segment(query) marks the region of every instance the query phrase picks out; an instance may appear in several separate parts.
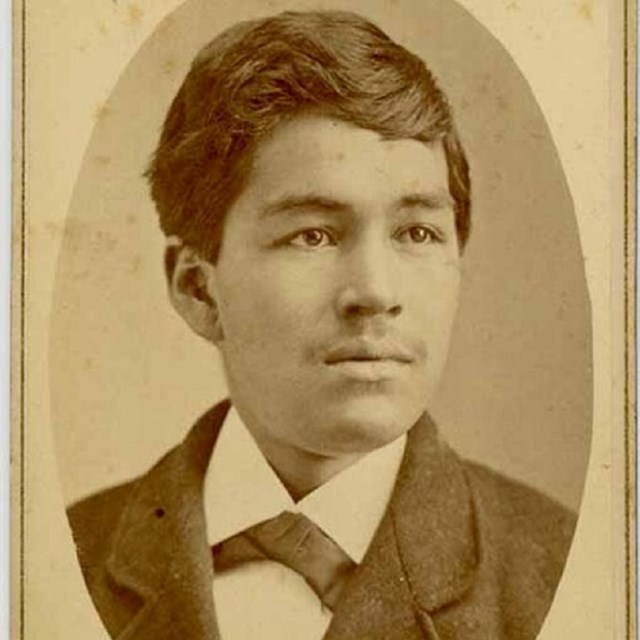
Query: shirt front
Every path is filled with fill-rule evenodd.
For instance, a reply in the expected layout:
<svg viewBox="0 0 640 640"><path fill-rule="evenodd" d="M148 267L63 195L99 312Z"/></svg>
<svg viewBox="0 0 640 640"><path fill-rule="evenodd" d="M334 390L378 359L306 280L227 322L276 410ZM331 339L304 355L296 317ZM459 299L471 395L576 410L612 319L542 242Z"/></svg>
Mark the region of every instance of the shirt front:
<svg viewBox="0 0 640 640"><path fill-rule="evenodd" d="M357 563L361 562L389 502L406 443L406 434L368 454L296 503L268 463L235 409L231 407L220 432L205 479L204 502L209 544L213 546L253 525L276 516L285 510L304 514L323 530ZM281 564L269 560L246 563L214 578L213 591L217 619L222 640L244 640L248 638L271 637L312 640L322 638L331 620L331 611L325 607L303 577Z"/></svg>

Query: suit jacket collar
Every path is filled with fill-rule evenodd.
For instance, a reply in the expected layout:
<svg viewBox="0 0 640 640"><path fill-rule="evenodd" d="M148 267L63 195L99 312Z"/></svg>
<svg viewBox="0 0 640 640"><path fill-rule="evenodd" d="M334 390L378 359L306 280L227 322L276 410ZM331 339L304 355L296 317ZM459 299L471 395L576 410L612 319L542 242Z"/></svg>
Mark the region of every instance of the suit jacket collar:
<svg viewBox="0 0 640 640"><path fill-rule="evenodd" d="M426 413L410 431L404 458L387 512L362 563L337 608L327 635L327 640L346 640L357 636L370 640L424 638L435 640L439 637L431 617L442 608L462 598L473 584L479 555L476 548L473 516L469 492L461 465L456 455L439 439L436 427Z"/></svg>
<svg viewBox="0 0 640 640"><path fill-rule="evenodd" d="M478 558L475 542L473 513L463 471L457 457L439 440L435 426L425 414L410 432L404 457L390 504L370 547L337 608L325 640L343 640L356 637L384 640L437 637L430 615L460 597L472 586ZM118 588L126 588L138 594L145 603L120 636L121 640L140 640L185 637L212 640L219 638L212 597L212 565L207 541L202 495L203 481L210 455L229 404L225 402L210 411L198 421L183 443L164 458L140 481L120 522L107 569Z"/></svg>
<svg viewBox="0 0 640 640"><path fill-rule="evenodd" d="M202 497L204 477L214 444L229 405L226 401L207 413L197 422L181 445L170 452L139 481L119 524L107 570L117 586L135 592L143 601L143 606L118 638L122 640L158 640L181 637L213 640L219 637L213 608L212 591L212 564L206 536L206 528Z"/></svg>

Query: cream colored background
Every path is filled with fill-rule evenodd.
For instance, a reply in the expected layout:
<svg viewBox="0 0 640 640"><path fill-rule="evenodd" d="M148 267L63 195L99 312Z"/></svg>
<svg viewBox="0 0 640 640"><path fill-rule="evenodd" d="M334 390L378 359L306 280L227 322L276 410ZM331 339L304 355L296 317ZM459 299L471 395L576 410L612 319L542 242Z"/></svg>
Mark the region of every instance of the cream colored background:
<svg viewBox="0 0 640 640"><path fill-rule="evenodd" d="M621 114L611 105L619 104L621 85L620 2L581 3L552 0L501 2L494 0L468 0L463 3L505 44L527 77L551 127L575 202L593 305L595 380L593 449L580 523L567 574L541 637L613 638L613 625L622 621L621 574L612 572L614 560L622 567L621 506L619 489L622 476L620 449L622 405L620 386L613 386L613 373L620 371L622 352L621 278L611 279L621 266ZM129 3L94 2L91 7L71 7L70 3L49 0L28 3L28 106L28 218L26 396L26 561L24 566L27 601L25 637L101 637L77 569L66 523L54 456L49 406L50 384L47 358L52 287L62 230L72 190L96 116L108 117L102 109L123 67L159 21L177 3L153 1ZM371 16L377 3L361 2L362 11ZM262 3L265 13L281 8L280 3ZM396 1L391 8L397 16L407 3Z"/></svg>
<svg viewBox="0 0 640 640"><path fill-rule="evenodd" d="M447 370L430 408L446 438L461 452L542 489L578 510L587 462L592 408L590 313L576 223L562 170L543 118L526 83L504 49L462 8L449 0L405 1L405 12L385 2L366 4L366 13L426 61L440 79L456 111L457 122L470 159L473 188L472 236L464 255L462 295ZM264 11L260 2L238 2L233 10L221 11L216 2L198 0L186 3L160 26L131 63L100 110L77 183L65 227L53 297L49 359L53 418L65 497L71 500L139 474L182 438L196 417L226 393L217 352L189 331L168 303L162 265L163 239L143 174L169 106L196 52L225 26Z"/></svg>

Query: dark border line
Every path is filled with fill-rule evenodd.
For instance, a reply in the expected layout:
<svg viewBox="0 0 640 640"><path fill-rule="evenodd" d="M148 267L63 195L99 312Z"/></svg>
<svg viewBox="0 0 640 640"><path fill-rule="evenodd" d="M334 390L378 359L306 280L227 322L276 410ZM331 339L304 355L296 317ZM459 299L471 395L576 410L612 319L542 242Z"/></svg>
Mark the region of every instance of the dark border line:
<svg viewBox="0 0 640 640"><path fill-rule="evenodd" d="M623 229L624 270L623 277L624 291L623 296L624 300L623 319L625 342L628 338L629 330L629 305L628 296L629 276L628 272L629 262L628 221L628 187L627 183L628 163L628 88L627 84L628 70L628 39L627 30L628 0L624 0L623 11L623 118L624 125L623 142L623 174L624 178L623 191L624 222ZM628 351L625 346L624 365L624 426L625 430L624 441L624 479L625 507L624 514L625 548L625 638L630 639L630 617L629 613L630 597L629 591L630 561L629 528L630 524L629 511L629 470L630 464L628 447L629 439L628 381L629 365Z"/></svg>
<svg viewBox="0 0 640 640"><path fill-rule="evenodd" d="M20 475L20 587L19 632L21 640L25 638L25 587L26 583L25 560L25 539L26 535L25 500L25 386L26 377L25 372L26 319L25 315L26 283L26 172L26 111L27 31L26 0L22 0L21 29L21 55L22 59L21 72L21 187L20 266L20 338L21 342L20 359Z"/></svg>
<svg viewBox="0 0 640 640"><path fill-rule="evenodd" d="M26 583L25 556L26 521L25 516L25 439L25 366L26 324L25 311L26 303L26 128L27 14L26 0L22 0L21 25L21 167L20 187L21 209L20 234L20 372L19 382L20 394L19 409L20 439L20 489L19 493L20 515L19 521L20 537L19 557L20 561L19 579L20 587L19 627L20 640L25 640L25 587ZM630 351L625 345L625 377L624 388L626 437L625 442L625 524L626 546L625 562L626 584L626 635L628 640L632 640L633 623L631 612L635 580L632 571L632 560L637 556L638 542L635 536L631 537L631 522L634 502L630 483L637 475L637 460L631 456L631 447L638 409L630 407L629 383L632 366ZM629 206L629 72L629 0L624 0L624 51L623 55L624 77L624 235L623 241L625 256L624 328L626 342L633 334L635 347L637 335L635 326L630 330L630 300L629 289L630 279L634 284L634 301L637 296L637 252L637 239L634 248L633 256L629 254L630 211Z"/></svg>
<svg viewBox="0 0 640 640"><path fill-rule="evenodd" d="M637 477L637 457L631 452L634 441L634 426L636 422L637 412L635 406L631 407L630 383L633 372L634 358L629 347L629 340L633 338L636 347L637 328L631 322L633 312L631 304L636 298L637 277L636 272L637 262L636 243L631 248L630 235L632 228L632 213L630 209L630 167L634 151L630 149L630 138L629 123L631 106L630 101L630 60L629 51L631 6L629 0L624 0L623 70L624 86L623 100L624 136L623 146L624 152L624 200L624 234L623 243L625 260L624 283L624 317L625 351L624 407L625 427L624 453L625 461L625 619L626 637L631 640L633 632L635 618L632 614L633 606L634 585L637 581L634 577L633 563L637 555L638 545L633 526L634 502L633 480ZM634 284L634 292L630 293L629 286Z"/></svg>

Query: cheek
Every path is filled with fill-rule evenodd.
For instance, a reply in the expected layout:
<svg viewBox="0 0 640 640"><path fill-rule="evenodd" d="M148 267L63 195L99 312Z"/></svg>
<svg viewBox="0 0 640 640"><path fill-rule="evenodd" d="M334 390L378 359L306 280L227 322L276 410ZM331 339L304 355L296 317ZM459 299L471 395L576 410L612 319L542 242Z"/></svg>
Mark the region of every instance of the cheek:
<svg viewBox="0 0 640 640"><path fill-rule="evenodd" d="M259 358L275 350L281 355L287 346L292 347L296 342L296 337L315 324L315 316L318 312L318 289L313 283L296 276L295 272L280 273L261 269L259 277L240 277L228 278L218 292L219 315L227 346L242 350L247 353L252 352Z"/></svg>
<svg viewBox="0 0 640 640"><path fill-rule="evenodd" d="M416 321L426 328L437 331L443 331L451 325L457 310L460 285L460 269L456 262L452 262L440 265L436 268L427 269L417 277L410 279L411 286L406 295L407 303L412 304Z"/></svg>
<svg viewBox="0 0 640 640"><path fill-rule="evenodd" d="M227 291L223 291L219 298L219 315L225 340L228 346L233 345L244 346L265 343L265 334L269 329L273 330L278 325L274 318L274 310L271 305L272 301L264 292L261 287L247 286L247 283L242 283Z"/></svg>

